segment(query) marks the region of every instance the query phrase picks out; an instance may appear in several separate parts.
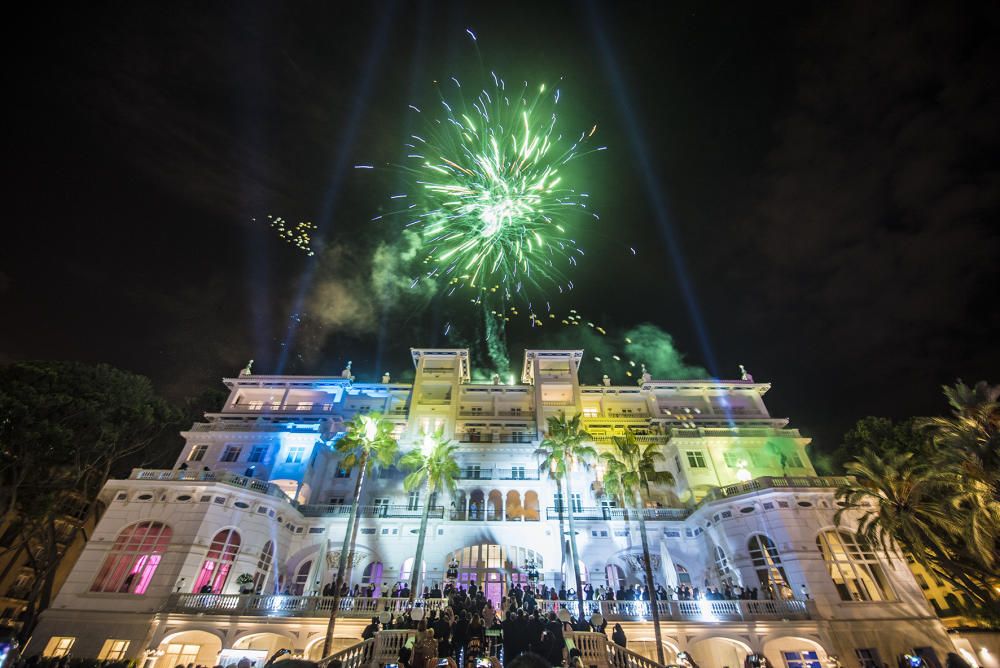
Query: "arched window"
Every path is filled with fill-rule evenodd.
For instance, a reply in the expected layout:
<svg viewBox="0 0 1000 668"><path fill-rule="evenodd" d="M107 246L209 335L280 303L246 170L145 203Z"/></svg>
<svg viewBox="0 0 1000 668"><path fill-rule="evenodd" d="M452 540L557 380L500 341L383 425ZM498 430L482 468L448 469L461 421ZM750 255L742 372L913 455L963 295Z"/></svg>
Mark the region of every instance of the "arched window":
<svg viewBox="0 0 1000 668"><path fill-rule="evenodd" d="M843 530L827 530L818 535L816 541L834 583L842 600L849 601L883 601L893 599L892 593L883 570L872 548L863 539Z"/></svg>
<svg viewBox="0 0 1000 668"><path fill-rule="evenodd" d="M159 522L144 521L125 528L119 533L100 570L91 588L91 592L110 592L144 594L169 544L172 534L171 528Z"/></svg>
<svg viewBox="0 0 1000 668"><path fill-rule="evenodd" d="M735 582L733 571L730 567L727 556L720 546L715 546L715 561L716 573L720 584L732 586Z"/></svg>
<svg viewBox="0 0 1000 668"><path fill-rule="evenodd" d="M227 529L217 533L211 543L207 555L193 589L194 593L222 593L230 570L240 546L241 538L235 530Z"/></svg>
<svg viewBox="0 0 1000 668"><path fill-rule="evenodd" d="M777 599L792 598L793 593L790 587L777 549L773 541L765 535L758 534L751 537L748 542L748 550L762 589L771 591L773 597Z"/></svg>
<svg viewBox="0 0 1000 668"><path fill-rule="evenodd" d="M371 562L365 566L362 576L362 584L367 585L373 585L375 597L379 595L383 576L383 564L380 562Z"/></svg>
<svg viewBox="0 0 1000 668"><path fill-rule="evenodd" d="M262 591L265 587L272 567L274 552L274 546L273 541L267 541L262 549L258 559L256 572L254 578L254 591Z"/></svg>
<svg viewBox="0 0 1000 668"><path fill-rule="evenodd" d="M608 587L614 591L618 590L624 586L626 581L624 570L620 566L613 564L609 564L606 568L606 579Z"/></svg>
<svg viewBox="0 0 1000 668"><path fill-rule="evenodd" d="M291 594L297 596L301 596L305 594L308 586L309 577L312 566L312 560L309 560L302 563L297 570L292 589Z"/></svg>

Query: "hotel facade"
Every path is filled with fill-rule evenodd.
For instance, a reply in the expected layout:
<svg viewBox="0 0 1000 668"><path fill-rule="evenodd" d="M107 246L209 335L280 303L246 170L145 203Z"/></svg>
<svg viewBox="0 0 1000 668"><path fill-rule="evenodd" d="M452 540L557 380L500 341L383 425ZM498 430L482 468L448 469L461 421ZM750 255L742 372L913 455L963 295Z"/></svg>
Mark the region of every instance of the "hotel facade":
<svg viewBox="0 0 1000 668"><path fill-rule="evenodd" d="M573 587L572 565L564 562L565 514L573 511L583 580L616 589L645 582L637 516L603 493L599 465L573 472L573 499L562 499L536 454L550 416L580 414L598 450L629 428L642 443L657 443L677 484L652 489L644 514L654 576L665 588L757 588L757 600L659 601L667 663L686 650L705 668L743 666L747 655L764 655L775 667L802 668L837 665L881 668L906 653L923 655L932 666L954 650L978 665L988 665L965 638L945 631L903 558L888 559L855 537L849 516L836 525L835 489L844 479L817 476L807 452L808 439L769 412L763 400L771 385L753 380L656 381L646 374L632 385L580 385L577 373L585 355L581 350L526 350L519 384L473 382L465 349L413 349L414 383L358 383L352 377L274 376L244 373L224 380L231 393L223 407L183 433L186 445L172 470L135 469L128 479L110 480L102 492L107 509L54 603L43 616L25 653L144 660L148 668L225 663L235 655L262 658L281 648L319 659L332 598L321 595L336 573L357 474L343 467L334 445L354 415L379 412L394 423L401 453L420 444L424 434L440 429L457 444L461 476L456 494L432 499L420 588L444 582L449 563L457 562L459 583L477 583L496 603L535 566L541 584ZM401 472L391 467L367 478L362 496L356 559L350 566L350 583L390 587L411 576L425 497L403 489ZM656 655L648 604L640 601L589 601L586 608L624 626L632 650L654 659ZM353 645L374 613L405 608L401 601L347 597L336 629L335 650Z"/></svg>

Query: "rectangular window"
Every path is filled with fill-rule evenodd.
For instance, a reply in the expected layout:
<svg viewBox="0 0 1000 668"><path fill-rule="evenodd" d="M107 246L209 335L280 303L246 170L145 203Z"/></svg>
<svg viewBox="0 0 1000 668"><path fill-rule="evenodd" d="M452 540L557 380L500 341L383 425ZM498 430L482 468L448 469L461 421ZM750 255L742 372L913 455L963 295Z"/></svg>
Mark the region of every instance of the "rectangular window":
<svg viewBox="0 0 1000 668"><path fill-rule="evenodd" d="M47 657L65 657L70 651L75 642L76 638L72 637L53 636L48 642L44 651L43 655Z"/></svg>
<svg viewBox="0 0 1000 668"><path fill-rule="evenodd" d="M573 512L577 513L582 512L582 499L581 494L575 493L572 496L572 506Z"/></svg>
<svg viewBox="0 0 1000 668"><path fill-rule="evenodd" d="M313 406L313 402L299 402L296 406L296 411L311 411Z"/></svg>
<svg viewBox="0 0 1000 668"><path fill-rule="evenodd" d="M415 511L420 507L419 505L420 491L411 491L408 495L407 505L407 509L411 511Z"/></svg>
<svg viewBox="0 0 1000 668"><path fill-rule="evenodd" d="M351 474L350 469L344 467L340 462L335 473L335 478L350 478Z"/></svg>
<svg viewBox="0 0 1000 668"><path fill-rule="evenodd" d="M876 648L859 648L855 650L857 658L861 668L881 668L881 663L878 652Z"/></svg>
<svg viewBox="0 0 1000 668"><path fill-rule="evenodd" d="M116 661L125 659L125 654L131 641L126 640L112 639L107 639L104 644L97 659L101 660Z"/></svg>
<svg viewBox="0 0 1000 668"><path fill-rule="evenodd" d="M242 446L227 445L220 460L223 462L237 462L242 452Z"/></svg>
<svg viewBox="0 0 1000 668"><path fill-rule="evenodd" d="M515 480L521 480L525 479L525 472L526 470L524 466L513 466L511 470L511 478Z"/></svg>
<svg viewBox="0 0 1000 668"><path fill-rule="evenodd" d="M301 463L304 457L305 447L301 446L294 447L290 447L286 459L286 463Z"/></svg>
<svg viewBox="0 0 1000 668"><path fill-rule="evenodd" d="M770 466L771 462L771 458L765 453L761 452L752 452L750 456L752 464L756 467L765 467Z"/></svg>
<svg viewBox="0 0 1000 668"><path fill-rule="evenodd" d="M705 458L703 452L699 451L686 451L686 456L689 468L705 468L707 467Z"/></svg>
<svg viewBox="0 0 1000 668"><path fill-rule="evenodd" d="M797 453L792 453L786 456L786 468L804 468L803 462L800 457Z"/></svg>
<svg viewBox="0 0 1000 668"><path fill-rule="evenodd" d="M247 461L250 463L259 463L263 461L267 452L268 446L264 445L254 445L251 450Z"/></svg>
<svg viewBox="0 0 1000 668"><path fill-rule="evenodd" d="M470 479L478 480L481 476L481 466L477 464L471 465L467 468L467 474Z"/></svg>
<svg viewBox="0 0 1000 668"><path fill-rule="evenodd" d="M329 505L344 505L345 501L345 497L332 497L329 501Z"/></svg>
<svg viewBox="0 0 1000 668"><path fill-rule="evenodd" d="M196 445L191 451L188 458L188 461L202 461L208 449L208 445Z"/></svg>
<svg viewBox="0 0 1000 668"><path fill-rule="evenodd" d="M262 410L263 406L263 401L250 401L247 405L247 409L253 411L258 411Z"/></svg>
<svg viewBox="0 0 1000 668"><path fill-rule="evenodd" d="M598 409L593 407L583 407L583 416L589 418L594 418L598 417L599 413Z"/></svg>
<svg viewBox="0 0 1000 668"><path fill-rule="evenodd" d="M196 662L201 646L194 644L186 644L172 643L167 645L164 655L162 659L165 663L164 665L185 665Z"/></svg>
<svg viewBox="0 0 1000 668"><path fill-rule="evenodd" d="M782 653L786 668L822 668L817 652L808 650L802 651L787 651Z"/></svg>

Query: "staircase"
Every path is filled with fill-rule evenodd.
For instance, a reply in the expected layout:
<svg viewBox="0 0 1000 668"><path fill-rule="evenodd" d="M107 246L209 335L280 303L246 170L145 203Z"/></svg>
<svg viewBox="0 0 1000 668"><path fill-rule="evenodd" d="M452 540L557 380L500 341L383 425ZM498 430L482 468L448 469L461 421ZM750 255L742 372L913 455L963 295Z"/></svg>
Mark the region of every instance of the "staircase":
<svg viewBox="0 0 1000 668"><path fill-rule="evenodd" d="M386 664L395 663L400 650L416 633L412 630L388 630L377 633L375 638L358 643L335 653L319 662L321 668L327 668L332 661L339 660L343 668L379 668ZM614 645L603 633L572 632L566 634L567 649L577 648L581 653L581 660L586 668L666 668L659 664L630 650Z"/></svg>

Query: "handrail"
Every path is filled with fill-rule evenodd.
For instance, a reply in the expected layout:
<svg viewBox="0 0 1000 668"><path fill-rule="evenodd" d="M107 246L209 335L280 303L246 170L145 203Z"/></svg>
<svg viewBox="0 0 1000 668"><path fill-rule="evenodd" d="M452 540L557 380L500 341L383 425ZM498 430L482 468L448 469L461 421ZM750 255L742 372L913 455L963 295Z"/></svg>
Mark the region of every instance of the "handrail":
<svg viewBox="0 0 1000 668"><path fill-rule="evenodd" d="M196 594L174 593L169 596L163 608L164 612L183 612L236 615L292 617L328 616L334 601L333 596L243 594ZM704 600L688 601L656 600L661 619L677 621L736 621L766 619L809 619L809 613L804 601L793 600ZM641 621L651 618L650 602L638 600L608 601L584 600L585 618L597 613L612 621ZM395 598L346 597L341 599L339 610L341 615L347 617L370 617L383 612L400 614L410 609L408 598ZM555 601L538 599L535 604L541 613L556 612L564 608L576 612L577 601ZM448 599L419 599L428 610L441 610L448 606Z"/></svg>
<svg viewBox="0 0 1000 668"><path fill-rule="evenodd" d="M349 647L336 652L325 658L321 659L318 663L322 668L326 668L332 661L336 660L340 662L342 668L366 668L371 662L374 652L375 641L372 639L367 639Z"/></svg>
<svg viewBox="0 0 1000 668"><path fill-rule="evenodd" d="M172 593L164 604L163 610L173 612L192 612L245 615L252 616L282 616L291 617L328 616L335 600L334 596L247 594L196 594ZM340 600L339 615L347 617L370 617L383 612L401 614L411 608L408 598L391 598L345 597ZM439 610L447 606L447 599L420 599L428 610Z"/></svg>
<svg viewBox="0 0 1000 668"><path fill-rule="evenodd" d="M711 501L773 488L835 488L851 483L854 479L850 476L765 476L743 482L712 489L704 498L702 502Z"/></svg>
<svg viewBox="0 0 1000 668"><path fill-rule="evenodd" d="M288 495L276 485L256 478L238 475L225 471L198 471L186 469L152 469L134 468L128 478L139 480L203 482L220 483L266 494L290 502Z"/></svg>
<svg viewBox="0 0 1000 668"><path fill-rule="evenodd" d="M411 507L407 505L364 505L358 507L358 516L368 518L421 518L424 511L424 506ZM352 504L303 504L298 506L298 510L304 517L326 517L347 519L351 513ZM430 518L441 519L444 515L444 506L432 506L429 514Z"/></svg>
<svg viewBox="0 0 1000 668"><path fill-rule="evenodd" d="M573 510L573 518L584 520L610 520L633 521L638 519L640 512L636 509L630 509L610 507L580 507ZM679 521L688 517L692 511L686 508L641 508L643 518L650 521ZM546 510L547 519L559 519L560 515L566 517L569 513L569 507L548 506Z"/></svg>
<svg viewBox="0 0 1000 668"><path fill-rule="evenodd" d="M567 644L571 643L581 654L581 660L585 666L599 666L603 668L664 668L662 665L635 652L621 647L614 643L610 642L604 633L594 632L571 632L567 634Z"/></svg>

